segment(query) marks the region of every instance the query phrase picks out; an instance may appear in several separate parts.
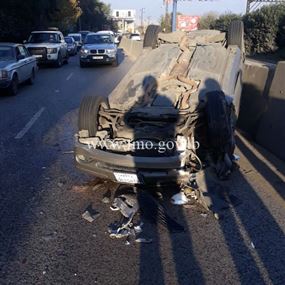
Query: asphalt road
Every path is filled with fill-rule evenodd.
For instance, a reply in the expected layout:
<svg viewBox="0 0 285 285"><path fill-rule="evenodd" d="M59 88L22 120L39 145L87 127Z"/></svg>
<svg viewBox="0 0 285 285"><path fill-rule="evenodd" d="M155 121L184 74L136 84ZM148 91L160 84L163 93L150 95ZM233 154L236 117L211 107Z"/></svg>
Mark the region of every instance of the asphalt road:
<svg viewBox="0 0 285 285"><path fill-rule="evenodd" d="M132 62L121 54L121 63L118 67L102 66L80 70L77 57L71 58L70 63L59 69L53 68L43 68L39 72L34 86L23 86L17 97L0 97L0 271L0 284L144 284L276 284L285 285L285 240L284 236L285 222L285 164L262 149L251 144L240 135L238 137L238 151L241 168L234 173L228 185L233 193L242 203L225 211L223 219L217 220L210 214L204 215L199 207L186 208L168 205L173 217L186 228L185 233L173 234L161 226L146 225L148 237L154 239L151 244L134 244L126 245L124 240L111 240L107 233L107 226L119 218L118 214L110 211L109 204L102 203L102 197L108 189L113 189L117 186L109 182L95 191L96 179L78 172L73 166L73 138L76 128L78 107L84 95L100 95L107 96L132 65ZM90 204L101 216L92 223L86 221L80 216ZM89 187L79 187L87 183Z"/></svg>

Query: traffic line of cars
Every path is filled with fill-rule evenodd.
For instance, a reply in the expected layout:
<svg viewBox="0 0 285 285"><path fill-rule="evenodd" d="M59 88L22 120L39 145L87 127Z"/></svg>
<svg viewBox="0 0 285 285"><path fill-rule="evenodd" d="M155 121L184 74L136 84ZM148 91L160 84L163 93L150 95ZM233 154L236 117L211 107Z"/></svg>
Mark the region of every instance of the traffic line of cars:
<svg viewBox="0 0 285 285"><path fill-rule="evenodd" d="M105 31L95 32L84 31L77 33L69 34L65 38L62 33L56 29L51 29L47 31L33 31L27 41L24 41L24 44L6 43L0 43L0 91L4 90L11 95L17 95L19 84L27 81L31 84L33 84L39 64L52 64L60 68L64 63L68 63L69 56L76 55L79 50L80 54L79 59L80 67L85 67L92 64L111 64L114 66L118 66L118 50L115 36L112 31Z"/></svg>

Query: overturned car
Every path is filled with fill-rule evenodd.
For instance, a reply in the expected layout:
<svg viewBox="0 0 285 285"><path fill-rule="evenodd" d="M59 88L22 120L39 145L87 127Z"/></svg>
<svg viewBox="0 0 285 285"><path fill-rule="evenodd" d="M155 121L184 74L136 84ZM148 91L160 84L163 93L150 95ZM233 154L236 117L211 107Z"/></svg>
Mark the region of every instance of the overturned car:
<svg viewBox="0 0 285 285"><path fill-rule="evenodd" d="M233 170L235 141L234 134L235 124L239 111L239 105L242 88L241 79L244 61L243 22L235 21L229 26L228 33L212 30L202 30L188 33L178 32L168 34L160 33L159 26L149 26L145 36L144 52L119 84L107 98L97 97L87 97L83 99L79 112L79 131L76 136L75 159L77 168L101 178L127 184L159 184L171 181L186 183L198 172L208 166L213 166L219 179L226 179Z"/></svg>

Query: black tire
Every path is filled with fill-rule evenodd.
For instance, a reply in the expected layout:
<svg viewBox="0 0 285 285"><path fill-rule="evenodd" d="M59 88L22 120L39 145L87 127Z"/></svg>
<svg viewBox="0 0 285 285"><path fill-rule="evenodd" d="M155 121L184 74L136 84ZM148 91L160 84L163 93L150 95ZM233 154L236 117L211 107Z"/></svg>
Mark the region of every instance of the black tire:
<svg viewBox="0 0 285 285"><path fill-rule="evenodd" d="M144 38L143 46L144 48L151 47L152 49L156 48L157 44L158 37L158 33L161 32L162 29L161 28L159 25L149 25L146 31Z"/></svg>
<svg viewBox="0 0 285 285"><path fill-rule="evenodd" d="M109 109L109 105L107 99L102 97L96 97L88 96L84 98L83 99L80 105L79 114L78 127L79 131L83 130L87 130L89 134L89 137L94 137L96 134L98 126L98 112L101 106L103 105Z"/></svg>
<svg viewBox="0 0 285 285"><path fill-rule="evenodd" d="M61 53L59 53L58 56L56 63L56 65L58 68L62 66L63 65L63 61Z"/></svg>
<svg viewBox="0 0 285 285"><path fill-rule="evenodd" d="M87 65L87 64L81 61L80 62L80 66L81 68L85 68Z"/></svg>
<svg viewBox="0 0 285 285"><path fill-rule="evenodd" d="M230 119L230 112L229 112L225 96L222 91L215 91L207 93L207 102L205 110L206 111L206 115L208 130L208 141L211 147L215 149L224 150L227 144L231 141L232 135L232 129Z"/></svg>
<svg viewBox="0 0 285 285"><path fill-rule="evenodd" d="M33 85L35 80L35 71L33 67L30 78L28 79L28 83L29 85Z"/></svg>
<svg viewBox="0 0 285 285"><path fill-rule="evenodd" d="M67 64L69 63L69 54L67 53L65 58L64 63Z"/></svg>
<svg viewBox="0 0 285 285"><path fill-rule="evenodd" d="M8 94L12 96L13 96L17 95L18 91L18 84L19 86L18 76L15 74L14 73L12 80L12 81L9 87L8 88Z"/></svg>
<svg viewBox="0 0 285 285"><path fill-rule="evenodd" d="M112 62L112 66L114 67L118 67L119 64L118 57L117 55L116 58L114 62Z"/></svg>
<svg viewBox="0 0 285 285"><path fill-rule="evenodd" d="M237 45L243 53L244 51L245 53L244 36L244 24L242 21L236 20L237 21L232 21L228 28L228 34L227 36L228 46L233 45Z"/></svg>

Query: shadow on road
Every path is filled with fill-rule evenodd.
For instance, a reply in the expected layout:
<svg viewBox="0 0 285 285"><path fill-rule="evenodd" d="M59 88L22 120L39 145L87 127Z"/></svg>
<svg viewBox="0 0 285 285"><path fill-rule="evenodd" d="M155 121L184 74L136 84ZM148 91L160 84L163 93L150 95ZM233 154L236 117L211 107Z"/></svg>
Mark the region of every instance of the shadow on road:
<svg viewBox="0 0 285 285"><path fill-rule="evenodd" d="M172 259L168 262L173 263L178 284L189 284L190 279L192 284L204 284L203 275L193 251L190 228L188 229L185 215L182 207L176 207L170 204L166 205L166 203L172 195L180 191L180 187L177 175L175 173L170 180L173 184L168 184L159 188L155 187L159 184L157 179L151 180L145 176L140 176L147 184L146 188L142 186L138 188L138 199L141 211L141 218L147 223L154 225L144 232L153 239L152 245L146 244L141 244L140 251L140 267L139 284L168 284L164 278L165 270L163 267L163 254L160 250L160 231L167 231L170 240L172 253ZM146 76L142 82L143 94L129 110L124 119L125 123L133 132L133 139L135 142L144 141L142 142L150 141L158 143L162 141L166 142L169 141L175 142L176 132L175 128L179 120L179 113L171 101L167 96L158 93L157 88L158 87L156 79L152 76ZM139 174L142 169L142 163L138 158L145 157L166 157L175 154L177 151L176 146L172 150L166 149L164 153L159 153L155 147L150 150L136 148L133 150L134 160ZM149 116L143 119L133 111L139 108L147 109L151 105L159 109L169 109L175 112L172 116L164 121L159 120L154 116L158 115L156 110ZM161 191L162 196L160 202L157 198L156 191ZM172 217L175 211L175 221Z"/></svg>

